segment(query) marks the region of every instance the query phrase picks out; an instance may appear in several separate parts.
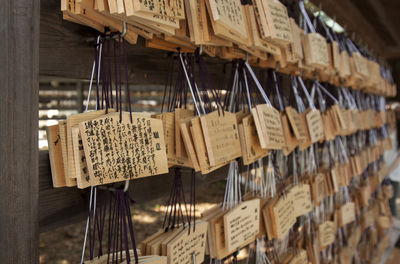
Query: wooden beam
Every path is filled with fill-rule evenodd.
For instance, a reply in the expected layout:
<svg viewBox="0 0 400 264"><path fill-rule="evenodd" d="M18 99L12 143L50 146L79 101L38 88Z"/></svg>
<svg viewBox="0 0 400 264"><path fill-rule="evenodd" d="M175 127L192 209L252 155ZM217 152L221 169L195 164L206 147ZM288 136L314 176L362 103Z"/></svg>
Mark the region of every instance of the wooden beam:
<svg viewBox="0 0 400 264"><path fill-rule="evenodd" d="M39 58L39 0L0 0L0 114L0 199L0 263L39 263L38 189L38 95L39 85L38 80Z"/></svg>
<svg viewBox="0 0 400 264"><path fill-rule="evenodd" d="M40 232L47 231L62 226L74 223L78 221L84 220L87 215L88 208L88 201L89 189L80 190L75 187L67 188L61 188L53 189L49 160L47 151L40 151L39 160L39 205L40 227ZM157 198L168 195L173 181L173 169L170 169L170 173L151 177L142 178L131 181L129 191L132 198L139 204ZM197 186L207 183L218 181L226 178L228 170L226 166L214 172L204 176L196 174L196 182ZM182 179L185 190L190 191L190 180L191 170L187 169L182 169Z"/></svg>

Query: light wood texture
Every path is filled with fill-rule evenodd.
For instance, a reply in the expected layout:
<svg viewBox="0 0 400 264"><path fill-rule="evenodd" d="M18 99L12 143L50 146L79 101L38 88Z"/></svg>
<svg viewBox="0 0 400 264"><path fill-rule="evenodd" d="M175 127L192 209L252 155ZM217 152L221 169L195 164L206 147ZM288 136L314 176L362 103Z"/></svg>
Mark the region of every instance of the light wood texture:
<svg viewBox="0 0 400 264"><path fill-rule="evenodd" d="M81 135L88 166L91 185L97 185L150 176L166 173L168 172L168 164L165 145L162 121L161 120L133 114L131 123L129 112L123 112L121 121L120 118L120 113L112 113L79 124Z"/></svg>

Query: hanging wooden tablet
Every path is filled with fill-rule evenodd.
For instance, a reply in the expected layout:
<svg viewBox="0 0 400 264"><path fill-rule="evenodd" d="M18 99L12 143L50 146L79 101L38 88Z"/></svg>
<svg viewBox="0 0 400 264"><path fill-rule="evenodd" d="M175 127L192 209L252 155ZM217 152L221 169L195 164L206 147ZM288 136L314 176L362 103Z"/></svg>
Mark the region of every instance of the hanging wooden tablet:
<svg viewBox="0 0 400 264"><path fill-rule="evenodd" d="M324 222L318 226L318 234L319 238L320 250L322 250L335 242L336 233L337 229L335 223L331 221L326 221Z"/></svg>
<svg viewBox="0 0 400 264"><path fill-rule="evenodd" d="M124 111L120 121L120 113L111 113L95 119L80 123L79 125L90 175L90 181L91 185L97 185L166 173L168 172L168 163L166 153L163 129L161 120L141 116L133 117L132 124L130 121L130 114Z"/></svg>
<svg viewBox="0 0 400 264"><path fill-rule="evenodd" d="M282 127L279 111L274 108L270 105L266 104L262 104L256 106L253 110L253 116L257 130L258 135L260 142L262 148L267 149L282 149L285 145L284 137Z"/></svg>
<svg viewBox="0 0 400 264"><path fill-rule="evenodd" d="M185 230L167 244L167 252L168 264L192 263L195 258L195 263L201 263L204 261L206 240L208 224L207 222L201 222L196 222L196 226L188 235L188 230Z"/></svg>
<svg viewBox="0 0 400 264"><path fill-rule="evenodd" d="M235 114L225 111L224 113L216 111L200 117L201 124L204 138L211 167L212 166L216 166L225 163L241 156L240 142Z"/></svg>
<svg viewBox="0 0 400 264"><path fill-rule="evenodd" d="M60 133L60 129L58 124L51 126L47 127L46 134L47 132L47 137L49 153L50 166L51 170L53 186L55 188L63 187L66 186L63 160L61 142Z"/></svg>
<svg viewBox="0 0 400 264"><path fill-rule="evenodd" d="M302 44L301 37L303 34L303 30L298 26L293 18L290 18L291 27L292 31L293 39L293 44L291 44L293 48L293 50L297 58L301 61L304 57L303 49Z"/></svg>
<svg viewBox="0 0 400 264"><path fill-rule="evenodd" d="M163 121L163 127L166 146L167 157L168 159L168 163L170 167L175 165L192 168L193 166L188 156L184 157L177 157L176 152L175 146L176 140L176 133L175 112L167 112L155 116ZM177 128L180 130L180 127Z"/></svg>
<svg viewBox="0 0 400 264"><path fill-rule="evenodd" d="M262 5L264 10L269 31L270 35L270 39L277 43L286 44L293 43L293 39L291 25L287 11L286 7L278 0L263 0Z"/></svg>
<svg viewBox="0 0 400 264"><path fill-rule="evenodd" d="M326 141L334 140L336 136L336 129L331 119L331 117L328 112L325 113L322 113L321 117L322 117L323 124L324 130L324 137Z"/></svg>
<svg viewBox="0 0 400 264"><path fill-rule="evenodd" d="M296 221L296 218L294 214L293 201L290 196L282 196L273 204L267 205L264 210L268 210L269 217L271 226L267 227L267 229L271 230L272 234L269 233L270 237L278 238L280 240L284 239L284 238L292 227Z"/></svg>
<svg viewBox="0 0 400 264"><path fill-rule="evenodd" d="M183 120L189 117L193 117L194 116L194 112L195 111L181 108L176 108L175 111L175 146L176 156L179 158L187 158L188 156L186 152L185 148L181 134L180 126L182 121Z"/></svg>
<svg viewBox="0 0 400 264"><path fill-rule="evenodd" d="M247 201L243 202L233 209L228 212L224 215L224 222L225 244L227 247L228 251L235 251L238 247L242 247L247 245L255 240L256 236L259 232L260 210L260 199L254 199Z"/></svg>
<svg viewBox="0 0 400 264"><path fill-rule="evenodd" d="M308 258L307 251L302 249L300 249L290 261L288 264L301 264L308 263Z"/></svg>
<svg viewBox="0 0 400 264"><path fill-rule="evenodd" d="M323 125L320 111L316 109L312 110L310 109L305 113L306 117L309 135L310 135L311 142L314 143L323 139L324 137L324 129Z"/></svg>
<svg viewBox="0 0 400 264"><path fill-rule="evenodd" d="M196 172L200 170L200 168L198 158L196 155L196 152L194 146L194 139L191 134L190 119L192 118L190 117L186 118L181 121L180 129L185 148L188 155L190 161L193 166L193 167Z"/></svg>
<svg viewBox="0 0 400 264"><path fill-rule="evenodd" d="M304 52L305 62L310 65L319 69L325 69L329 67L329 60L328 49L326 39L317 33L311 33L309 34L303 35L302 41Z"/></svg>
<svg viewBox="0 0 400 264"><path fill-rule="evenodd" d="M312 209L312 205L311 196L310 185L306 184L299 184L292 187L289 191L289 192L288 196L292 198L293 202L294 214L295 217L298 217L308 213L313 210Z"/></svg>
<svg viewBox="0 0 400 264"><path fill-rule="evenodd" d="M88 112L67 116L67 143L68 159L67 164L68 162L67 176L71 178L76 178L76 172L75 168L74 155L72 137L72 127L79 125L79 123L83 122L100 117L101 116L105 115L106 111L107 110L100 110L96 111ZM109 108L109 112L113 112L113 110Z"/></svg>
<svg viewBox="0 0 400 264"><path fill-rule="evenodd" d="M90 186L90 182L88 169L86 159L85 153L84 152L82 140L79 128L79 126L74 126L72 129L73 153L74 151L74 160L76 172L76 179L78 188L82 189L86 188Z"/></svg>
<svg viewBox="0 0 400 264"><path fill-rule="evenodd" d="M355 219L355 204L354 202L350 202L340 207L340 208L338 211L338 221L339 227L342 227L354 221Z"/></svg>
<svg viewBox="0 0 400 264"><path fill-rule="evenodd" d="M256 19L255 8L256 8L254 4L252 5L245 5L244 8L247 17L250 30L248 30L249 34L249 38L250 37L255 48L267 53L272 54L279 57L281 56L280 48L264 38L262 36L260 32L260 26Z"/></svg>
<svg viewBox="0 0 400 264"><path fill-rule="evenodd" d="M323 200L326 194L325 186L326 186L325 180L326 180L325 174L319 173L315 176L315 177L312 184L312 193L314 204L319 205Z"/></svg>
<svg viewBox="0 0 400 264"><path fill-rule="evenodd" d="M289 106L285 108L285 111L290 122L291 127L297 140L302 141L306 139L307 137L307 132L308 128L304 126L301 116L293 107Z"/></svg>
<svg viewBox="0 0 400 264"><path fill-rule="evenodd" d="M66 120L64 121L59 121L58 125L59 125L60 140L61 146L62 156L64 168L64 173L66 185L68 187L77 186L76 179L75 179L68 177L67 172L68 174L68 157L67 138L67 122Z"/></svg>
<svg viewBox="0 0 400 264"><path fill-rule="evenodd" d="M173 18L183 19L185 18L184 5L184 0L174 0L167 3L166 2L150 0L147 1L133 0L133 7L134 11L138 12L149 13L155 16L162 15ZM126 7L129 1L124 1Z"/></svg>
<svg viewBox="0 0 400 264"><path fill-rule="evenodd" d="M347 79L351 74L349 59L349 56L346 50L340 52L340 67L339 76L343 79Z"/></svg>
<svg viewBox="0 0 400 264"><path fill-rule="evenodd" d="M269 154L269 150L261 147L256 128L254 121L253 115L248 115L242 119L242 123L239 124L239 133L242 144L242 156L244 165L248 165L257 161L257 160L266 156Z"/></svg>
<svg viewBox="0 0 400 264"><path fill-rule="evenodd" d="M285 146L283 149L284 153L284 155L288 155L298 146L299 142L294 135L293 135L289 125L289 123L287 115L285 113L281 113L281 120L282 128L284 136Z"/></svg>
<svg viewBox="0 0 400 264"><path fill-rule="evenodd" d="M248 36L246 26L246 21L241 3L233 0L222 1L210 0L206 0L206 4L210 15L210 21L212 25L214 33L218 36L229 40L237 43L246 45Z"/></svg>
<svg viewBox="0 0 400 264"><path fill-rule="evenodd" d="M207 148L203 134L199 116L190 120L190 125L191 123L190 130L191 136L193 139L193 144L195 151L196 156L199 163L199 168L204 175L209 173L227 164L229 161L220 164L216 166L211 166L209 160L208 154L207 152Z"/></svg>

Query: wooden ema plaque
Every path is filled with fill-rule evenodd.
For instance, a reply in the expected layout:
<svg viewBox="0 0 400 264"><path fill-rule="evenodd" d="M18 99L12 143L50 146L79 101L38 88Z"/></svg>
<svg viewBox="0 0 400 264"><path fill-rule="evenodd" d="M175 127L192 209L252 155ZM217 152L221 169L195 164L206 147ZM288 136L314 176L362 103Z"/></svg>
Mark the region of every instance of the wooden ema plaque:
<svg viewBox="0 0 400 264"><path fill-rule="evenodd" d="M269 154L269 150L261 147L253 117L252 115L248 115L242 119L242 123L239 124L239 133L241 141L242 147L242 152L243 164L246 165L253 163L259 159L264 157Z"/></svg>
<svg viewBox="0 0 400 264"><path fill-rule="evenodd" d="M211 113L200 117L201 125L203 132L204 139L206 144L209 161L211 166L216 166L230 161L241 156L240 141L236 119L236 115L227 111L218 113L218 110Z"/></svg>
<svg viewBox="0 0 400 264"><path fill-rule="evenodd" d="M207 174L227 164L228 162L215 166L210 166L209 158L205 141L203 134L199 117L194 117L185 125L188 126L190 122L190 136L193 140L193 152L190 156L197 159L199 168L202 174ZM182 129L184 129L184 124L182 124Z"/></svg>
<svg viewBox="0 0 400 264"><path fill-rule="evenodd" d="M315 143L318 141L322 140L324 137L324 129L320 111L318 110L311 110L306 113L306 118L311 141L311 143Z"/></svg>
<svg viewBox="0 0 400 264"><path fill-rule="evenodd" d="M312 184L312 188L313 200L316 205L319 205L323 200L326 194L325 188L326 184L325 174L322 173L318 173L315 177L313 182Z"/></svg>
<svg viewBox="0 0 400 264"><path fill-rule="evenodd" d="M68 177L68 151L67 142L68 144L67 135L67 122L65 121L59 121L59 131L61 147L62 155L62 159L64 167L64 174L65 178L66 186L71 187L76 186L77 184L76 180L77 179Z"/></svg>
<svg viewBox="0 0 400 264"><path fill-rule="evenodd" d="M63 159L59 125L57 124L52 126L47 127L47 136L49 152L49 157L52 177L53 187L57 188L66 186Z"/></svg>
<svg viewBox="0 0 400 264"><path fill-rule="evenodd" d="M296 138L292 133L289 123L288 118L286 114L282 112L281 115L281 120L282 128L284 136L285 142L285 147L283 148L283 152L286 156L288 155L298 146L299 142Z"/></svg>
<svg viewBox="0 0 400 264"><path fill-rule="evenodd" d="M321 250L325 248L331 244L335 242L336 232L336 226L334 222L330 221L326 221L318 226L318 231L320 248Z"/></svg>
<svg viewBox="0 0 400 264"><path fill-rule="evenodd" d="M293 43L293 39L291 25L287 11L286 7L278 1L272 0L263 0L262 3L265 13L268 27L269 27L270 36L271 40L275 41L279 43L286 44Z"/></svg>
<svg viewBox="0 0 400 264"><path fill-rule="evenodd" d="M83 189L86 188L90 186L90 181L89 174L87 166L86 158L83 147L83 144L79 128L79 126L74 126L72 129L72 138L73 144L74 158L76 173L77 188Z"/></svg>
<svg viewBox="0 0 400 264"><path fill-rule="evenodd" d="M159 118L163 121L164 137L165 137L166 149L169 167L176 165L186 167L192 168L193 166L188 156L184 157L177 157L175 148L176 144L176 131L175 116L175 112L167 112L155 116L155 118ZM181 133L180 135L181 139L182 137Z"/></svg>
<svg viewBox="0 0 400 264"><path fill-rule="evenodd" d="M303 249L300 249L297 253L290 261L288 264L304 264L309 263L308 258L307 251Z"/></svg>
<svg viewBox="0 0 400 264"><path fill-rule="evenodd" d="M328 48L326 40L324 37L317 33L311 33L303 36L303 45L305 48L305 56L306 63L320 69L324 69L329 68L330 64L328 52Z"/></svg>
<svg viewBox="0 0 400 264"><path fill-rule="evenodd" d="M260 26L258 22L257 21L255 9L255 5L245 5L244 8L247 17L249 30L248 29L249 36L252 41L252 43L253 47L263 52L266 52L275 55L279 56L281 55L280 50L280 48L276 45L262 37L261 33L260 32Z"/></svg>
<svg viewBox="0 0 400 264"><path fill-rule="evenodd" d="M180 126L182 121L189 117L193 117L195 113L191 110L184 109L180 108L176 108L175 111L175 151L176 157L181 158L187 158L188 156L186 152L185 148L181 134Z"/></svg>
<svg viewBox="0 0 400 264"><path fill-rule="evenodd" d="M308 213L312 210L311 193L310 189L310 185L306 184L298 184L290 189L289 192L288 196L293 200L294 216L297 217L301 216Z"/></svg>
<svg viewBox="0 0 400 264"><path fill-rule="evenodd" d="M177 236L172 240L168 242L167 247L167 254L168 264L193 264L193 254L195 257L196 263L203 263L205 254L206 242L208 226L208 222L197 222L196 225L195 230L191 229L189 233L187 232L190 230L185 229Z"/></svg>
<svg viewBox="0 0 400 264"><path fill-rule="evenodd" d="M256 237L259 232L260 210L260 199L254 199L247 201L243 202L235 208L231 210L224 215L225 243L228 251L235 251L238 247L242 247L254 241Z"/></svg>
<svg viewBox="0 0 400 264"><path fill-rule="evenodd" d="M309 129L305 127L304 126L301 116L293 107L290 106L285 108L285 111L289 120L291 127L297 140L301 141L306 139L307 138L306 129Z"/></svg>
<svg viewBox="0 0 400 264"><path fill-rule="evenodd" d="M165 145L162 121L157 119L134 115L132 123L130 121L130 114L126 112L122 112L122 120L120 123L120 113L111 113L95 119L80 123L79 125L88 166L90 178L90 182L92 186L137 178L151 176L168 172L168 164Z"/></svg>
<svg viewBox="0 0 400 264"><path fill-rule="evenodd" d="M253 115L258 135L260 142L262 148L267 149L281 149L285 147L285 143L281 121L280 115L278 110L269 105L265 104L261 104L256 106L253 110Z"/></svg>
<svg viewBox="0 0 400 264"><path fill-rule="evenodd" d="M74 159L73 143L72 138L72 127L76 126L81 122L87 121L92 119L97 118L103 115L105 115L106 111L104 110L100 110L96 111L88 112L72 115L67 117L67 145L68 157L67 161L68 165L67 172L67 176L71 178L76 178L76 174L75 176L76 171ZM109 112L113 112L115 110L110 109Z"/></svg>
<svg viewBox="0 0 400 264"><path fill-rule="evenodd" d="M233 35L237 35L242 38L247 38L248 36L246 28L246 20L244 16L243 7L240 2L233 0L218 1L216 0L208 0L206 1L211 21L214 22L213 25L214 31L217 31L214 24L219 24L228 32L233 32Z"/></svg>
<svg viewBox="0 0 400 264"><path fill-rule="evenodd" d="M168 17L174 17L180 19L185 19L184 0L174 0L167 3L167 2L152 0L143 1L141 0L133 0L133 8L136 12L140 12L149 13L155 15L155 16L160 15L164 15ZM126 7L128 1L124 1Z"/></svg>
<svg viewBox="0 0 400 264"><path fill-rule="evenodd" d="M339 226L341 227L346 225L354 221L355 219L355 204L354 202L350 202L348 203L347 203L340 208L338 212Z"/></svg>
<svg viewBox="0 0 400 264"><path fill-rule="evenodd" d="M291 196L281 196L283 197L273 199L267 204L263 210L264 220L268 234L269 238L278 238L279 240L283 240L296 221L296 218L294 213L293 200Z"/></svg>

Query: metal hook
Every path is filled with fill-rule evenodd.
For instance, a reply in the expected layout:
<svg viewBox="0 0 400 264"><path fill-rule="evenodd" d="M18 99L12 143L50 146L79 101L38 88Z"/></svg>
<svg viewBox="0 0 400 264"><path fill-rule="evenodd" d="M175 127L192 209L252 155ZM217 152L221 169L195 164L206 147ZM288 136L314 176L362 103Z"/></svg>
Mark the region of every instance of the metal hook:
<svg viewBox="0 0 400 264"><path fill-rule="evenodd" d="M122 191L127 192L129 188L129 185L130 181L128 180L125 181L124 190Z"/></svg>
<svg viewBox="0 0 400 264"><path fill-rule="evenodd" d="M126 21L123 21L122 31L120 35L123 39L126 35L127 33L127 25Z"/></svg>
<svg viewBox="0 0 400 264"><path fill-rule="evenodd" d="M196 264L196 259L195 252L193 252L192 255L192 264Z"/></svg>

